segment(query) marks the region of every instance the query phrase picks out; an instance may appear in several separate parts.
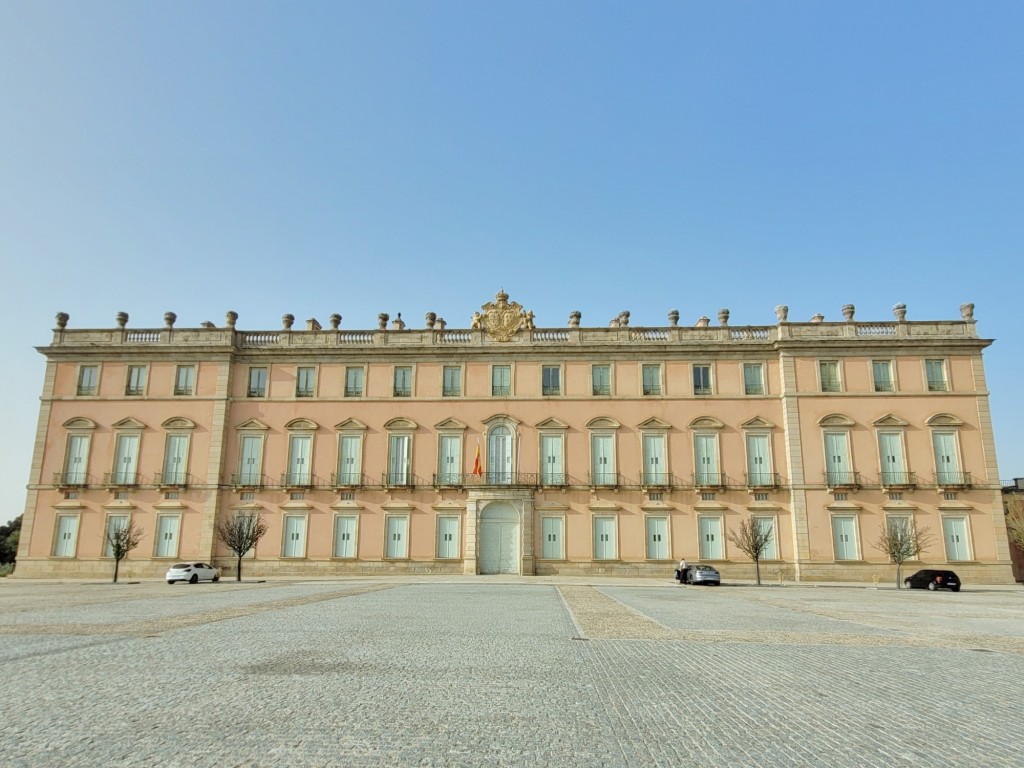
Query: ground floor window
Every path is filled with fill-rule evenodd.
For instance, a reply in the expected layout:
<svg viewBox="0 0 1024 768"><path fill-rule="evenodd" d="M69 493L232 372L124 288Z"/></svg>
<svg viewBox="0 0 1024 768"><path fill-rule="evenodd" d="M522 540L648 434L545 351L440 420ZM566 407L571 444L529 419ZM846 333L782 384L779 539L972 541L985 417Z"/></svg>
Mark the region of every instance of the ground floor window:
<svg viewBox="0 0 1024 768"><path fill-rule="evenodd" d="M356 558L356 538L357 520L356 516L340 515L335 518L334 558Z"/></svg>
<svg viewBox="0 0 1024 768"><path fill-rule="evenodd" d="M701 560L719 560L724 559L722 540L722 518L717 516L700 516L698 524L699 528L700 556Z"/></svg>
<svg viewBox="0 0 1024 768"><path fill-rule="evenodd" d="M303 515L285 515L284 520L284 536L283 557L292 558L300 558L305 556L306 532L307 518Z"/></svg>
<svg viewBox="0 0 1024 768"><path fill-rule="evenodd" d="M442 559L455 559L459 557L460 545L459 532L460 518L456 516L438 516L437 521L437 558Z"/></svg>
<svg viewBox="0 0 1024 768"><path fill-rule="evenodd" d="M77 515L57 515L54 549L54 557L74 558L76 551L79 519Z"/></svg>
<svg viewBox="0 0 1024 768"><path fill-rule="evenodd" d="M617 558L616 521L615 517L594 517L594 560L611 560Z"/></svg>
<svg viewBox="0 0 1024 768"><path fill-rule="evenodd" d="M392 515L386 518L386 544L385 557L389 559L403 559L408 557L408 547L407 537L408 527L408 517Z"/></svg>
<svg viewBox="0 0 1024 768"><path fill-rule="evenodd" d="M858 560L858 551L856 533L856 519L851 516L833 516L832 521L834 552L834 560Z"/></svg>
<svg viewBox="0 0 1024 768"><path fill-rule="evenodd" d="M943 517L942 524L947 560L951 562L970 560L967 531L967 520L963 517Z"/></svg>
<svg viewBox="0 0 1024 768"><path fill-rule="evenodd" d="M564 558L563 548L564 528L564 518L551 516L542 518L542 559L559 560Z"/></svg>
<svg viewBox="0 0 1024 768"><path fill-rule="evenodd" d="M669 560L668 537L668 517L650 516L646 518L646 528L647 548L646 555L648 560Z"/></svg>

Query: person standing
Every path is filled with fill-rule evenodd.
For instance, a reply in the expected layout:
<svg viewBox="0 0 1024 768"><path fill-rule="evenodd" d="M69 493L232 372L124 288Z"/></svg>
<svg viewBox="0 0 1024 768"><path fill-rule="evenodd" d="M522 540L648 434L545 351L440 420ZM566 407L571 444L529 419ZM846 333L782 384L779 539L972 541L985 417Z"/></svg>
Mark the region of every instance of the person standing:
<svg viewBox="0 0 1024 768"><path fill-rule="evenodd" d="M686 576L688 568L685 558L682 558L679 563L675 573L676 577L680 584L685 584Z"/></svg>

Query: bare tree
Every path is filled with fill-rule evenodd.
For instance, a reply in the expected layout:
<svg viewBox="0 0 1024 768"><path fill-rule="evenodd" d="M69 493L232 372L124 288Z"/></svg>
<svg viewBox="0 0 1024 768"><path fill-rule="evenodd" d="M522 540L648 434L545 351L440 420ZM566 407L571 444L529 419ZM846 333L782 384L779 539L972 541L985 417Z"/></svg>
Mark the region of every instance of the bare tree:
<svg viewBox="0 0 1024 768"><path fill-rule="evenodd" d="M142 528L137 526L133 520L129 520L127 524L113 526L107 530L105 537L115 561L113 580L115 584L118 580L120 562L134 549L139 545L144 532Z"/></svg>
<svg viewBox="0 0 1024 768"><path fill-rule="evenodd" d="M217 523L215 530L217 537L237 556L237 571L236 580L241 582L242 562L243 556L249 551L255 547L258 542L268 531L268 526L263 519L262 515L254 512L250 512L223 518Z"/></svg>
<svg viewBox="0 0 1024 768"><path fill-rule="evenodd" d="M932 542L932 537L928 527L917 528L909 518L894 517L887 520L886 524L882 526L878 539L874 542L873 546L888 556L891 562L896 563L896 584L898 589L902 587L901 572L902 566L906 561L918 558L923 550L928 548Z"/></svg>
<svg viewBox="0 0 1024 768"><path fill-rule="evenodd" d="M1024 499L1018 494L1010 494L1006 500L1005 505L1005 509L1006 515L1005 519L1008 537L1010 542L1016 545L1020 549L1024 550Z"/></svg>
<svg viewBox="0 0 1024 768"><path fill-rule="evenodd" d="M760 562L773 539L773 530L771 525L763 525L753 518L741 521L738 531L731 529L726 536L732 542L743 552L754 561L755 565L757 585L761 585Z"/></svg>

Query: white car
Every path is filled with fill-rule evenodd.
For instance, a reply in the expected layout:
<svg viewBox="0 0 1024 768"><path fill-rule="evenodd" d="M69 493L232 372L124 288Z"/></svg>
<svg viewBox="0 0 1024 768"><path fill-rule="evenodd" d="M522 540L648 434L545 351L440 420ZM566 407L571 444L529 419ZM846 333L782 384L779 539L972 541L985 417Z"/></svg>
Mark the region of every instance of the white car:
<svg viewBox="0 0 1024 768"><path fill-rule="evenodd" d="M200 581L207 581L218 582L220 577L220 569L199 561L194 563L178 563L171 566L166 575L167 584L172 584L178 581L185 581L194 584Z"/></svg>

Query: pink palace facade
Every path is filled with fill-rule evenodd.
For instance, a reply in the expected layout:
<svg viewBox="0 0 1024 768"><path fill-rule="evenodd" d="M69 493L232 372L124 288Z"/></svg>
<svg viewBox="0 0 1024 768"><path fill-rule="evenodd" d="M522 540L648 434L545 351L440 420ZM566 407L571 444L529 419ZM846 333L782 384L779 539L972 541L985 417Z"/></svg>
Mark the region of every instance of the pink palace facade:
<svg viewBox="0 0 1024 768"><path fill-rule="evenodd" d="M630 326L627 311L600 327L584 327L577 311L563 327L537 327L532 314L502 292L474 313L469 329L451 329L431 312L420 329L381 313L376 329L347 330L333 314L326 329L313 319L300 331L286 314L281 331L240 331L231 312L224 327L177 328L170 312L163 327L135 330L121 312L113 329L72 329L61 312L50 345L39 348L47 363L15 577L109 577L113 567L104 532L131 519L145 532L141 543L120 566L126 577L159 578L175 560L208 560L234 574L234 558L213 534L219 517L261 512L270 530L247 557L247 576L300 576L414 574L630 575L670 577L677 559L715 563L725 578L752 578L753 565L728 536L749 518L773 531L762 575L806 581L893 579L893 567L873 544L888 521L900 517L931 531L932 544L911 567L953 567L967 582L1011 583L1012 578L982 354L991 341L978 337L970 303L956 320L909 321L901 304L890 321L860 322L847 304L841 321L790 322L784 305L771 326L731 326L727 309L683 327L675 310L661 327Z"/></svg>

